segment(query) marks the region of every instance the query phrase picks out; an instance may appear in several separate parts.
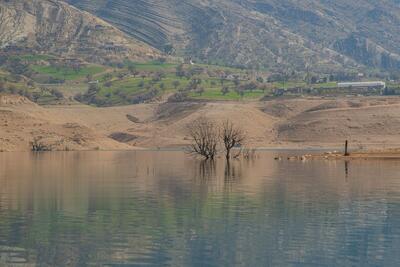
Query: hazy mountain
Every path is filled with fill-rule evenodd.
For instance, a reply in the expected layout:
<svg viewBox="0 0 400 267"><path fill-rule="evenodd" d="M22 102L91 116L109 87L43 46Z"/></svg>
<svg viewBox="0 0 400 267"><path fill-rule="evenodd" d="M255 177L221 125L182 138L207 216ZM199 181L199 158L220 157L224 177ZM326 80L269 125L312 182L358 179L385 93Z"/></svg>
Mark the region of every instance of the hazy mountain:
<svg viewBox="0 0 400 267"><path fill-rule="evenodd" d="M0 47L4 49L15 50L24 50L57 54L67 56L79 57L94 62L103 62L109 60L120 60L124 58L149 60L160 55L160 53L146 44L136 40L122 32L108 23L86 12L81 11L74 7L61 1L45 0L0 0Z"/></svg>
<svg viewBox="0 0 400 267"><path fill-rule="evenodd" d="M206 62L222 63L231 65L288 69L304 69L308 66L315 69L333 69L350 68L356 66L384 69L400 69L400 1L396 0L247 0L74 0L67 0L73 5L97 15L132 36L166 52L193 57Z"/></svg>

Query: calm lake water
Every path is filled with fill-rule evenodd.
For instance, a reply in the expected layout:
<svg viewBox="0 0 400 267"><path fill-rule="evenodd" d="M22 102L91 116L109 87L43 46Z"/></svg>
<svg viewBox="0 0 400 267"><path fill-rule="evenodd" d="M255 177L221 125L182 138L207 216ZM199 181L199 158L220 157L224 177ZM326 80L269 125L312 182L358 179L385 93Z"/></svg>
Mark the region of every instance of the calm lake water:
<svg viewBox="0 0 400 267"><path fill-rule="evenodd" d="M304 162L274 161L274 155L285 152L261 152L259 158L248 161L232 161L229 166L222 160L212 164L193 159L181 152L160 152L139 151L135 152L75 152L32 154L28 153L0 153L0 266L400 266L400 161L314 161Z"/></svg>

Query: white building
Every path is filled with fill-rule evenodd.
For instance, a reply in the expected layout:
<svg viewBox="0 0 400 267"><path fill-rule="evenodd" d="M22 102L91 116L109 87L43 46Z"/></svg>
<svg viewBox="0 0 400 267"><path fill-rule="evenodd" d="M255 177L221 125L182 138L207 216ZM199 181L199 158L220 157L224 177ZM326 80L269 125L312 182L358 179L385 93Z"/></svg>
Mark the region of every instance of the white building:
<svg viewBox="0 0 400 267"><path fill-rule="evenodd" d="M386 83L381 81L372 81L370 82L347 82L339 83L337 84L338 88L376 88L376 87L384 89L386 88Z"/></svg>

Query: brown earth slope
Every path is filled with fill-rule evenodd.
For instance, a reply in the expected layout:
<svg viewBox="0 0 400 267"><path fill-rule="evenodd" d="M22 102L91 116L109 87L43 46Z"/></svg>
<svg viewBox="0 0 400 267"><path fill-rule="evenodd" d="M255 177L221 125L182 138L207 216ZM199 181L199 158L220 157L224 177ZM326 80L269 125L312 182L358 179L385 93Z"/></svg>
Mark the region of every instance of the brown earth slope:
<svg viewBox="0 0 400 267"><path fill-rule="evenodd" d="M10 50L22 49L55 54L68 57L78 57L88 61L101 63L111 60L129 58L133 60L148 60L160 56L160 52L139 41L127 36L119 30L102 20L86 12L78 10L78 9L61 1L41 0L9 0L7 1L0 1L0 48Z"/></svg>
<svg viewBox="0 0 400 267"><path fill-rule="evenodd" d="M327 101L323 103L284 121L276 127L278 133L277 139L281 141L307 143L335 144L340 143L347 139L361 147L367 145L395 146L400 144L400 98L362 98L360 99Z"/></svg>
<svg viewBox="0 0 400 267"><path fill-rule="evenodd" d="M84 150L107 149L125 149L129 148L128 146L117 142L106 137L98 133L97 131L79 123L74 120L64 120L55 116L51 110L40 107L23 97L17 96L10 96L0 95L0 151L25 151L30 150L30 143L35 139L45 145L50 145L55 150Z"/></svg>
<svg viewBox="0 0 400 267"><path fill-rule="evenodd" d="M0 101L0 149L4 151L29 150L29 144L35 137L39 137L59 150L68 149L76 150L111 149L131 149L139 147L166 147L189 144L186 128L188 124L200 117L206 117L219 122L229 119L244 129L248 133L247 147L340 147L347 138L353 148L385 148L400 146L400 98L345 98L336 100L320 99L277 100L262 102L173 103L143 104L119 107L97 108L81 105L40 107L21 97L9 96L1 96Z"/></svg>

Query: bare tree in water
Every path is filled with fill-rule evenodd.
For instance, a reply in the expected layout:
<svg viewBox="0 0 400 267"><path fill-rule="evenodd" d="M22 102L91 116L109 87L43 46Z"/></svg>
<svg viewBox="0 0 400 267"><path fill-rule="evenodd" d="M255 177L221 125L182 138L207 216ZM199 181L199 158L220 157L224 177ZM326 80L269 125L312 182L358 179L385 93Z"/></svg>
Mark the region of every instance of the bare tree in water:
<svg viewBox="0 0 400 267"><path fill-rule="evenodd" d="M220 131L220 137L222 141L224 146L226 159L229 160L231 156L231 151L234 147L243 145L243 144L246 139L246 135L244 131L240 128L234 125L231 121L227 120L222 124Z"/></svg>
<svg viewBox="0 0 400 267"><path fill-rule="evenodd" d="M188 125L187 127L188 133L191 139L192 139L192 143L189 148L191 153L199 155L203 157L207 160L213 160L217 154L218 138L219 138L218 129L217 125L213 122L203 117L201 117Z"/></svg>

